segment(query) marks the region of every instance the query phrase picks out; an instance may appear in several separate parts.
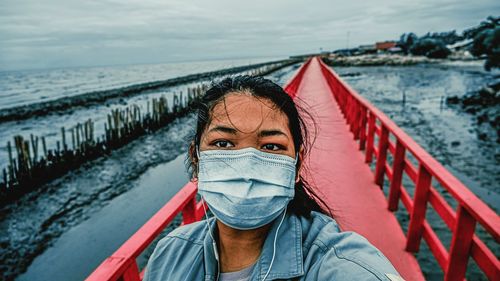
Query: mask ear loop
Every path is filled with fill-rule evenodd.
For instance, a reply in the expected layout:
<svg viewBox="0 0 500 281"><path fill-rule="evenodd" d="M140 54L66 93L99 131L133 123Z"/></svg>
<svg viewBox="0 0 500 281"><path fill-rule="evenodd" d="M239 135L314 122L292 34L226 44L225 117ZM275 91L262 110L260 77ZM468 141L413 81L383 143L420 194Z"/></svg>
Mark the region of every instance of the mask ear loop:
<svg viewBox="0 0 500 281"><path fill-rule="evenodd" d="M203 197L202 197L204 201L205 201L202 205L204 209L206 218L205 220L209 235L211 237L212 241L213 248L215 257L217 261L219 261L219 257L216 245L216 243L208 222L207 209L206 211L205 203L206 202Z"/></svg>
<svg viewBox="0 0 500 281"><path fill-rule="evenodd" d="M286 207L283 213L283 215L277 228L277 230L274 238L273 247L273 253L269 268L264 276L263 281L265 281L271 270L272 266L274 262L276 251L276 247L277 237L281 226L283 222L286 215ZM295 161L295 165L297 164L298 160L298 153L297 151Z"/></svg>
<svg viewBox="0 0 500 281"><path fill-rule="evenodd" d="M206 201L202 195L202 200L204 201L202 205L205 213L206 218L205 219L206 225L208 232L209 235L212 240L212 245L214 253L215 258L217 262L218 271L217 272L216 280L218 280L219 276L220 268L219 260L219 256L217 248L216 241L212 233L210 226L208 222L207 210L205 206L205 203ZM198 159L198 163L200 160L199 146L195 145L197 146L195 148Z"/></svg>
<svg viewBox="0 0 500 281"><path fill-rule="evenodd" d="M265 281L271 270L272 266L274 262L276 251L276 246L277 238L279 231L280 228L284 220L286 213L286 207L283 214L283 215L279 224L274 238L273 249L273 253L269 268L265 275L263 279L263 281Z"/></svg>
<svg viewBox="0 0 500 281"><path fill-rule="evenodd" d="M296 154L294 166L296 167L297 164L299 159L299 154L297 151ZM296 184L298 181L298 180L299 179L295 179ZM295 176L296 178L300 175L297 174Z"/></svg>
<svg viewBox="0 0 500 281"><path fill-rule="evenodd" d="M198 158L198 162L200 157L199 147L197 144L195 147L196 154Z"/></svg>

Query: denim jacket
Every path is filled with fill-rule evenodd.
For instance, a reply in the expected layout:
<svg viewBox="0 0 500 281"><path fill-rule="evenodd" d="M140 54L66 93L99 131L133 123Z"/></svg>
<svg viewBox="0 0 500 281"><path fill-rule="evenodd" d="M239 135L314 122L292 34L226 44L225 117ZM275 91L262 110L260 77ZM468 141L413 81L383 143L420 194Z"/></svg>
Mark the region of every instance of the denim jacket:
<svg viewBox="0 0 500 281"><path fill-rule="evenodd" d="M275 259L270 272L266 280L402 280L398 273L384 255L363 237L353 232L341 232L335 220L318 212L312 212L310 219L287 212L278 234ZM148 262L143 281L176 280L196 280L215 281L217 277L218 264L215 258L212 241L205 220L177 228L159 241ZM280 219L275 220L263 245L260 256L253 269L250 280L259 281L264 277L270 264L273 252L273 243ZM207 220L213 232L215 227L215 219L211 218Z"/></svg>

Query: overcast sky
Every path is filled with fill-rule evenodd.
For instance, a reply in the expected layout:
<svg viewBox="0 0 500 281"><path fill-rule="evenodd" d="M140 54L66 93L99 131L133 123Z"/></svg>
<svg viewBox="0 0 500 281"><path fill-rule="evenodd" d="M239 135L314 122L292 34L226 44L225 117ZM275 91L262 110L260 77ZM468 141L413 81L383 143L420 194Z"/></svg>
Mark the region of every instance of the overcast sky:
<svg viewBox="0 0 500 281"><path fill-rule="evenodd" d="M0 70L145 63L232 58L277 57L299 54L349 47L391 39L398 39L402 33L411 31L420 35L430 31L446 31L455 29L460 32L464 29L476 25L489 15L500 15L500 0L411 0L355 1L311 0L307 1L287 0L249 0L245 1L219 0L174 1L170 0L45 0L0 0Z"/></svg>

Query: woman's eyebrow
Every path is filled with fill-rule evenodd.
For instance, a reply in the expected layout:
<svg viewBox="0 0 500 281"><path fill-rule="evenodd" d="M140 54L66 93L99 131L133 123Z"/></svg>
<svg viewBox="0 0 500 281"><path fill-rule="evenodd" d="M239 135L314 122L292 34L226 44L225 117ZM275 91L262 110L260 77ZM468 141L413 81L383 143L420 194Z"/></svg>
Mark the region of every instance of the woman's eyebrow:
<svg viewBox="0 0 500 281"><path fill-rule="evenodd" d="M209 130L208 132L217 131L231 134L235 135L237 134L237 130L233 128L219 125L220 126L216 126Z"/></svg>
<svg viewBox="0 0 500 281"><path fill-rule="evenodd" d="M259 132L259 137L264 137L271 136L282 135L288 138L288 137L285 133L280 130L276 129L271 129L273 130L263 130Z"/></svg>

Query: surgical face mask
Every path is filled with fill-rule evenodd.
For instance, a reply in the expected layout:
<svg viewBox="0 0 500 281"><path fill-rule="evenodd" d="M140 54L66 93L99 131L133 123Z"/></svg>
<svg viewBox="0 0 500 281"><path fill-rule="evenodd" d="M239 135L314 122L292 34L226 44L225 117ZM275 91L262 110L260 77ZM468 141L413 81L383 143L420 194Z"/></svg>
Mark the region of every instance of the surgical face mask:
<svg viewBox="0 0 500 281"><path fill-rule="evenodd" d="M295 159L290 156L263 152L253 147L235 150L206 150L201 152L197 149L199 161L198 180L198 188L200 195L204 198L213 214L223 223L233 228L242 230L258 228L271 222L283 212L289 201L293 199L295 181L297 157Z"/></svg>

